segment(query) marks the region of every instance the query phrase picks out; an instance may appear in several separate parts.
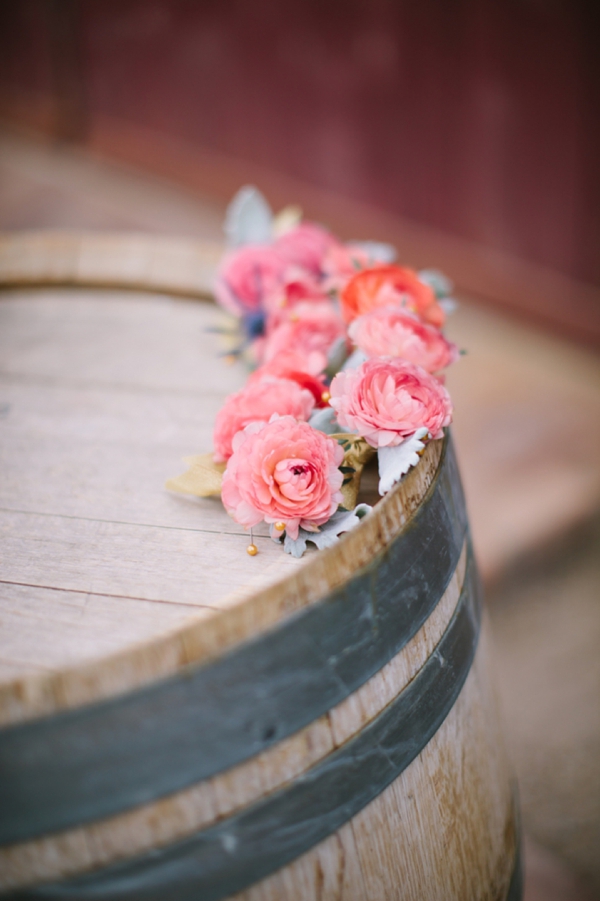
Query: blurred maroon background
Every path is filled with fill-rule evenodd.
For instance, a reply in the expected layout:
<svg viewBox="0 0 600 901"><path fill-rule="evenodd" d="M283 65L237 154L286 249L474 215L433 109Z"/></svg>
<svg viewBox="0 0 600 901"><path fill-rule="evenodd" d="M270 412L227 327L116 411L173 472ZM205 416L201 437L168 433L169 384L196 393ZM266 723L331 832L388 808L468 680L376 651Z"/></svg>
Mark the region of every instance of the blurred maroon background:
<svg viewBox="0 0 600 901"><path fill-rule="evenodd" d="M600 131L597 112L600 100L599 5L591 0L395 0L285 0L218 0L1 0L0 5L0 115L8 121L168 175L199 191L224 198L244 180L255 180L276 204L299 199L307 213L328 222L347 237L381 237L397 242L403 259L420 266L434 261L452 275L463 290L511 308L585 341L600 341Z"/></svg>

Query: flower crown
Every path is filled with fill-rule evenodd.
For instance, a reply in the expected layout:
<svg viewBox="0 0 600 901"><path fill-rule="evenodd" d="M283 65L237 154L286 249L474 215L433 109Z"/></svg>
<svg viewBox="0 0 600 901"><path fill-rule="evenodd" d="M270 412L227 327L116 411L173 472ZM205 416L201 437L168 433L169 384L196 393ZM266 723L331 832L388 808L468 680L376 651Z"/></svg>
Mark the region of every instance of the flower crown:
<svg viewBox="0 0 600 901"><path fill-rule="evenodd" d="M388 492L418 461L427 442L441 437L452 418L452 403L440 372L458 358L460 350L441 333L447 313L453 308L450 281L434 270L415 271L394 264L395 252L390 245L372 242L342 242L322 226L304 221L294 207L274 217L264 197L253 187L244 187L229 206L225 226L229 246L216 275L215 298L233 319L226 330L234 343L230 353L245 360L253 370L244 388L227 398L214 423L214 453L187 459L189 471L167 482L167 488L204 497L218 494L232 519L248 528L267 522L271 537L293 556L302 556L309 541L321 549L355 526L371 507L356 503L364 466L377 453L380 496ZM252 542L247 551L254 556L258 549Z"/></svg>

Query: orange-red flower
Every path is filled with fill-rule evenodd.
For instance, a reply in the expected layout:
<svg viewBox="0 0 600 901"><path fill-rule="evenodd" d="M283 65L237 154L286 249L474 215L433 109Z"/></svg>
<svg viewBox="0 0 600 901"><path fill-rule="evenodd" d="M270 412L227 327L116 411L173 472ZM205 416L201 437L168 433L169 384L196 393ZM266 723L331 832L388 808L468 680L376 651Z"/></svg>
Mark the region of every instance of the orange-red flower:
<svg viewBox="0 0 600 901"><path fill-rule="evenodd" d="M381 265L357 272L347 283L341 293L341 308L344 319L348 324L358 316L382 306L398 306L406 309L418 316L421 321L439 328L444 324L445 313L438 303L432 288L420 281L414 270L393 265Z"/></svg>

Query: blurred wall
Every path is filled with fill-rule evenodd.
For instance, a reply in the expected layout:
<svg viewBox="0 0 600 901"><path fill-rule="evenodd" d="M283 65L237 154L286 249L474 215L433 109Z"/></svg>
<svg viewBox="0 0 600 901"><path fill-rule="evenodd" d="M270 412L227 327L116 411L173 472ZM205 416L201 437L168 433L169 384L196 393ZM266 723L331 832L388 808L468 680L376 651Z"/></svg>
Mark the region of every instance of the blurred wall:
<svg viewBox="0 0 600 901"><path fill-rule="evenodd" d="M223 158L237 158L380 210L473 245L485 267L486 251L542 268L572 281L578 289L545 290L542 283L524 289L516 305L528 310L528 295L540 294L532 310L583 336L600 333L598 293L586 289L600 286L600 174L598 4L590 0L381 0L252 0L2 0L0 7L0 106L4 117L71 140L80 140L128 157L138 129L135 162L156 165L156 151L142 135L159 135Z"/></svg>

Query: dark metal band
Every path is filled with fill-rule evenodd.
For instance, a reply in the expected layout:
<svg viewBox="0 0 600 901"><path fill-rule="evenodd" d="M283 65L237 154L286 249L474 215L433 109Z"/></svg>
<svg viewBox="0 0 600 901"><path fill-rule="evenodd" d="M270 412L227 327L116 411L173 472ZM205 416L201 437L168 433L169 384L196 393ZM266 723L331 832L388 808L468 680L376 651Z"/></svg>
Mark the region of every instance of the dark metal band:
<svg viewBox="0 0 600 901"><path fill-rule="evenodd" d="M463 496L451 443L447 438L438 473L422 505L397 538L344 586L320 602L298 612L276 628L236 648L211 665L189 667L177 675L116 698L0 731L0 844L10 844L79 825L161 798L238 764L309 724L352 693L388 662L414 636L440 600L456 568L467 531Z"/></svg>
<svg viewBox="0 0 600 901"><path fill-rule="evenodd" d="M524 885L523 874L522 853L521 848L520 837L518 834L517 839L517 846L514 867L506 899L506 901L522 901Z"/></svg>
<svg viewBox="0 0 600 901"><path fill-rule="evenodd" d="M470 558L461 598L440 642L417 675L399 695L356 736L283 789L232 816L180 842L129 861L59 884L44 885L10 894L11 901L100 901L199 901L216 901L242 890L279 869L337 830L384 790L418 756L450 712L469 673L477 645L480 613L479 590L475 569Z"/></svg>

